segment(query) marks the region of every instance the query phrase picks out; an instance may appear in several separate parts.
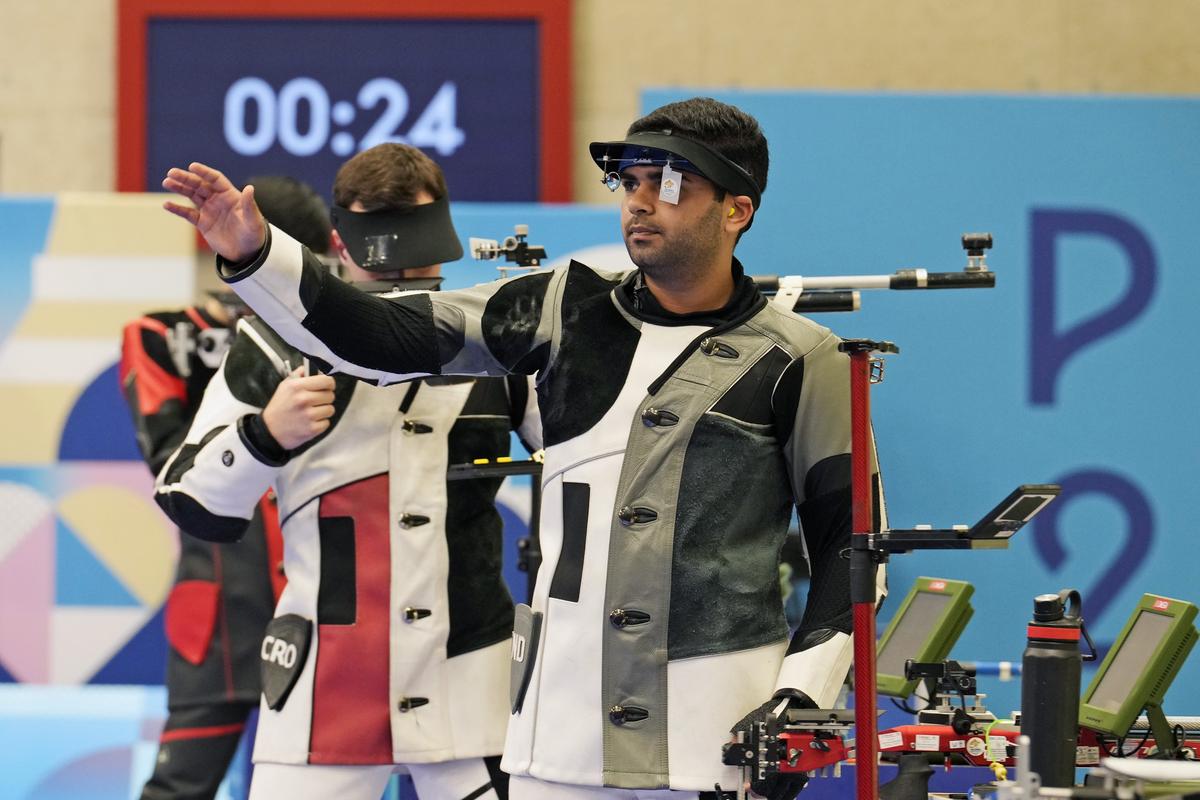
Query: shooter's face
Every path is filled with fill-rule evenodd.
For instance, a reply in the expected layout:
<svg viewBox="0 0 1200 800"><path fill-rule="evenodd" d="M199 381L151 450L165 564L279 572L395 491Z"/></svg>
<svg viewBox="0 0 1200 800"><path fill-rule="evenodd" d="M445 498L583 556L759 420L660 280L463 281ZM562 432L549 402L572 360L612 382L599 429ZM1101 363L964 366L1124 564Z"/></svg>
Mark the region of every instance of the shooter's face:
<svg viewBox="0 0 1200 800"><path fill-rule="evenodd" d="M715 186L705 178L688 172L680 173L682 181L678 204L673 204L659 198L663 169L659 166L646 165L629 167L621 172L624 195L622 205L622 232L631 260L650 275L665 277L700 269L712 261L721 244L722 230L721 203Z"/></svg>

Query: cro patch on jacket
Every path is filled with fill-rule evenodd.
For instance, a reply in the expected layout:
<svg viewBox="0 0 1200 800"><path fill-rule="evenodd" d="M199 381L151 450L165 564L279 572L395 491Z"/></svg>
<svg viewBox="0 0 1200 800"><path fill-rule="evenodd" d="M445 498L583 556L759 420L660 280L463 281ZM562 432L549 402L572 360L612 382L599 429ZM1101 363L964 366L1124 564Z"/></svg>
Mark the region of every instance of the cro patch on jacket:
<svg viewBox="0 0 1200 800"><path fill-rule="evenodd" d="M260 653L260 658L263 696L272 710L279 710L283 707L305 664L312 636L312 622L296 614L287 614L273 619L266 627Z"/></svg>

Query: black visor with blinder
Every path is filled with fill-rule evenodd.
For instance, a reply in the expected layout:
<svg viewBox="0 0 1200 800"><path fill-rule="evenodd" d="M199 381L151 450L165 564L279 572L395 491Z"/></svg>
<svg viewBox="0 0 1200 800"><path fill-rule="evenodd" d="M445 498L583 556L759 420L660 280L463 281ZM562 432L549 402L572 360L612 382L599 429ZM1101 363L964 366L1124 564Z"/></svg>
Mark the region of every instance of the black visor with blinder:
<svg viewBox="0 0 1200 800"><path fill-rule="evenodd" d="M670 163L673 169L696 173L706 178L719 187L735 195L749 196L755 209L760 205L761 191L757 183L746 169L701 142L673 134L670 130L638 132L622 140L607 142L592 142L589 147L591 157L604 173L606 181L609 175L620 175L622 170L641 165L662 166Z"/></svg>
<svg viewBox="0 0 1200 800"><path fill-rule="evenodd" d="M404 210L388 209L358 213L337 205L331 209L331 221L356 264L368 271L383 272L429 266L455 261L462 258L464 251L450 216L448 198L443 198L431 203L414 205Z"/></svg>

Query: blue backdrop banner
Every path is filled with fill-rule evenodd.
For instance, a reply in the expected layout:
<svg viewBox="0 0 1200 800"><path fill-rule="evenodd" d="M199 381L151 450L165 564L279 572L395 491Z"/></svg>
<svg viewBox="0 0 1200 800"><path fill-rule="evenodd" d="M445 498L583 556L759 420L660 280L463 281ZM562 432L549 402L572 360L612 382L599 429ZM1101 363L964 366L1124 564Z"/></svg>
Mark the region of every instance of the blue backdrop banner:
<svg viewBox="0 0 1200 800"><path fill-rule="evenodd" d="M886 380L873 391L872 402L893 525L972 523L1019 483L1061 482L1064 496L1003 552L901 555L891 563L893 592L900 596L918 574L957 578L975 582L975 615L954 653L965 660L1020 660L1034 595L1073 586L1082 592L1085 617L1098 642L1111 642L1144 591L1199 603L1189 495L1199 467L1200 424L1189 408L1200 384L1187 359L1187 335L1200 289L1191 239L1200 202L1200 101L1192 99L883 95L724 91L713 95L758 117L771 145L771 172L759 219L738 250L751 272L812 275L881 273L918 265L935 272L960 269L966 262L957 240L962 232L984 230L996 236L990 260L998 286L986 292L865 293L862 312L821 317L841 335L895 340L902 354L888 358ZM1195 714L1200 682L1200 657L1192 657L1168 694L1167 713ZM672 90L644 93L643 111L698 92ZM994 689L998 714L1016 707L1019 697L1012 684Z"/></svg>

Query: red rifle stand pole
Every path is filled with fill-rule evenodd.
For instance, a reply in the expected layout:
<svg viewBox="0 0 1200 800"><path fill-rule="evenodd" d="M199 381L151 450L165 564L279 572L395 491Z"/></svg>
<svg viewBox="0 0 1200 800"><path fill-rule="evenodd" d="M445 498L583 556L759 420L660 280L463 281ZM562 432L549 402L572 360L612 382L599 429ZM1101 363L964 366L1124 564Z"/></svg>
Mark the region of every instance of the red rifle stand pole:
<svg viewBox="0 0 1200 800"><path fill-rule="evenodd" d="M874 528L872 467L872 441L870 419L870 384L872 380L872 352L899 352L893 343L865 340L844 340L838 348L850 356L852 505L852 534L854 541L850 553L850 588L853 607L853 637L854 661L856 800L878 800L878 748L876 718L876 573L879 555L865 546L865 539Z"/></svg>

